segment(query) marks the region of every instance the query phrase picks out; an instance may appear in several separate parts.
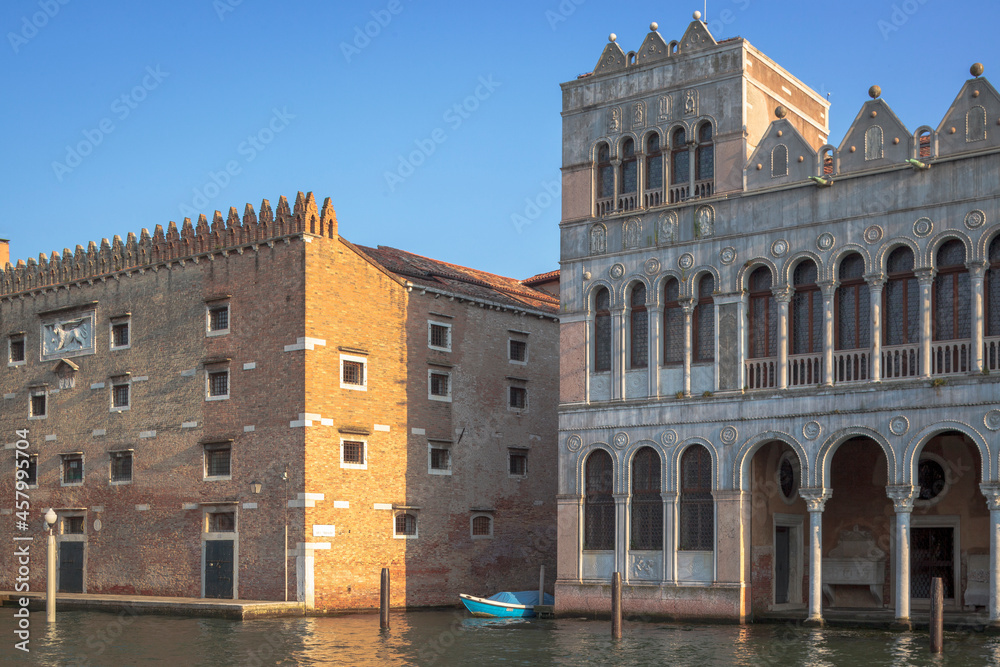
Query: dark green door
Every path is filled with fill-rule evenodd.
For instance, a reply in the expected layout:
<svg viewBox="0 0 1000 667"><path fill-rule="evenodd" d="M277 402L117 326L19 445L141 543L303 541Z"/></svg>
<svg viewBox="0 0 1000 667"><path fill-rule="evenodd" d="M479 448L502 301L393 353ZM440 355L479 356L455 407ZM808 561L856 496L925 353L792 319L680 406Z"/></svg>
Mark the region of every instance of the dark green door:
<svg viewBox="0 0 1000 667"><path fill-rule="evenodd" d="M790 529L786 526L777 526L775 530L775 566L774 570L775 584L775 604L783 604L789 602L790 539Z"/></svg>
<svg viewBox="0 0 1000 667"><path fill-rule="evenodd" d="M205 598L233 599L233 540L211 540L205 542Z"/></svg>
<svg viewBox="0 0 1000 667"><path fill-rule="evenodd" d="M83 593L83 578L84 542L72 541L60 541L58 550L59 560L59 592L72 593Z"/></svg>

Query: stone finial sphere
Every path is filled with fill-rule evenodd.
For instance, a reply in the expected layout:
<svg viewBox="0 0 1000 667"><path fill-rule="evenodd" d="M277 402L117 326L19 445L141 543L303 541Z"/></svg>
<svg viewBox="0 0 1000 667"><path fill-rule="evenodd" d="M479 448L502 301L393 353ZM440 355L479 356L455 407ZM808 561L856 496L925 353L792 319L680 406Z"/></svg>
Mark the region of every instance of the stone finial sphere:
<svg viewBox="0 0 1000 667"><path fill-rule="evenodd" d="M970 73L975 77L981 76L984 72L984 65L981 63L974 63L970 69Z"/></svg>
<svg viewBox="0 0 1000 667"><path fill-rule="evenodd" d="M608 38L610 42L615 42L617 38L617 36L615 33L611 33Z"/></svg>
<svg viewBox="0 0 1000 667"><path fill-rule="evenodd" d="M653 31L657 31L658 29L658 25L656 22L652 22L650 25L650 30Z"/></svg>
<svg viewBox="0 0 1000 667"><path fill-rule="evenodd" d="M873 85L868 92L869 96L873 99L877 99L881 94L881 88L877 85Z"/></svg>
<svg viewBox="0 0 1000 667"><path fill-rule="evenodd" d="M696 10L693 14L693 18L696 20L700 20L702 16L701 12Z"/></svg>
<svg viewBox="0 0 1000 667"><path fill-rule="evenodd" d="M787 114L787 110L784 106L778 105L780 106L776 107L774 112L776 117L780 119L785 118Z"/></svg>

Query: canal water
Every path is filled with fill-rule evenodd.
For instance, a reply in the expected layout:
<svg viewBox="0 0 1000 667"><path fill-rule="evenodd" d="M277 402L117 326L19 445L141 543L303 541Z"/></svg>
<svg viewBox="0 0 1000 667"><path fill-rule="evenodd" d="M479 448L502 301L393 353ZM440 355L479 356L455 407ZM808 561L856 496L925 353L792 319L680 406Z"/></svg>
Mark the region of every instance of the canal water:
<svg viewBox="0 0 1000 667"><path fill-rule="evenodd" d="M820 631L791 625L718 626L626 622L623 640L611 641L609 622L566 619L520 622L470 618L459 610L392 614L392 630L384 634L379 631L377 614L240 621L83 612L61 612L54 630L46 627L43 611L31 614L30 654L15 649L13 608L0 608L0 665L65 666L123 666L140 665L201 666L450 665L488 666L493 665L675 665L704 667L879 666L955 665L1000 667L1000 638L976 633L946 633L946 651L943 656L930 656L926 633L895 633L827 628Z"/></svg>

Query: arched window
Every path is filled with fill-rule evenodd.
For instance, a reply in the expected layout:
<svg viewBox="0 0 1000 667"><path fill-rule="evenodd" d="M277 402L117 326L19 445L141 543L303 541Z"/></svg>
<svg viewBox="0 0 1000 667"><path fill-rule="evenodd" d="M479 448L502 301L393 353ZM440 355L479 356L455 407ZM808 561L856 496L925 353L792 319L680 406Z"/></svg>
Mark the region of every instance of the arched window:
<svg viewBox="0 0 1000 667"><path fill-rule="evenodd" d="M712 295L714 291L714 275L705 273L698 282L698 298L694 309L692 322L693 332L693 362L714 362L715 342L715 322L714 303Z"/></svg>
<svg viewBox="0 0 1000 667"><path fill-rule="evenodd" d="M585 469L584 542L584 550L613 550L615 534L615 505L613 497L613 463L610 455L605 450L596 450L588 456Z"/></svg>
<svg viewBox="0 0 1000 667"><path fill-rule="evenodd" d="M791 347L791 354L813 354L821 352L823 348L822 326L823 322L823 300L817 282L817 266L810 260L804 260L796 266L793 276L794 293L791 304L791 316L789 320Z"/></svg>
<svg viewBox="0 0 1000 667"><path fill-rule="evenodd" d="M928 159L932 157L931 133L928 129L920 132L917 139L918 153L920 159Z"/></svg>
<svg viewBox="0 0 1000 667"><path fill-rule="evenodd" d="M834 159L833 154L833 149L824 149L821 153L821 166L822 164L821 176L833 176L835 171Z"/></svg>
<svg viewBox="0 0 1000 667"><path fill-rule="evenodd" d="M883 156L883 134L882 129L878 126L871 126L865 133L865 161L881 159Z"/></svg>
<svg viewBox="0 0 1000 667"><path fill-rule="evenodd" d="M980 106L975 106L967 113L967 142L971 142L982 141L986 139L986 111L984 107Z"/></svg>
<svg viewBox="0 0 1000 667"><path fill-rule="evenodd" d="M679 551L714 551L714 510L712 492L712 465L710 453L703 445L692 445L683 453L681 460L681 470L679 506L680 521L679 530Z"/></svg>
<svg viewBox="0 0 1000 667"><path fill-rule="evenodd" d="M772 148L771 163L772 178L784 176L788 175L788 148L784 145L779 145Z"/></svg>
<svg viewBox="0 0 1000 667"><path fill-rule="evenodd" d="M395 536L402 536L413 537L417 536L417 522L415 514L402 513L395 515L394 530Z"/></svg>
<svg viewBox="0 0 1000 667"><path fill-rule="evenodd" d="M767 267L760 267L751 274L749 280L749 348L749 358L764 358L777 356L777 303L771 290L772 286L772 277L770 271Z"/></svg>
<svg viewBox="0 0 1000 667"><path fill-rule="evenodd" d="M949 240L940 247L937 253L937 274L934 281L934 340L943 340L966 339L971 337L970 312L971 298L969 273L965 265L965 246L960 240Z"/></svg>
<svg viewBox="0 0 1000 667"><path fill-rule="evenodd" d="M675 278L671 278L666 282L664 297L664 365L677 365L683 363L684 355L684 319L682 310L679 303L679 283Z"/></svg>
<svg viewBox="0 0 1000 667"><path fill-rule="evenodd" d="M621 189L619 203L619 210L629 210L635 208L636 195L638 182L637 171L638 167L634 141L628 137L622 144L621 178L620 179Z"/></svg>
<svg viewBox="0 0 1000 667"><path fill-rule="evenodd" d="M686 143L686 134L684 128L680 128L674 131L671 141L671 178L670 182L675 185L688 183L690 178L690 159L688 147Z"/></svg>
<svg viewBox="0 0 1000 667"><path fill-rule="evenodd" d="M471 532L473 537L479 537L492 536L493 533L492 520L490 516L479 515L481 516L475 516L472 520L472 530Z"/></svg>
<svg viewBox="0 0 1000 667"><path fill-rule="evenodd" d="M612 334L610 304L610 292L605 288L600 288L595 295L595 310L594 351L594 372L606 372L611 370L612 344Z"/></svg>
<svg viewBox="0 0 1000 667"><path fill-rule="evenodd" d="M610 149L607 143L601 143L598 149L598 198L610 198L614 196L614 174L611 162L610 153Z"/></svg>
<svg viewBox="0 0 1000 667"><path fill-rule="evenodd" d="M699 127L697 135L696 164L696 180L702 181L707 180L712 180L714 177L714 153L713 130L711 123L707 122Z"/></svg>
<svg viewBox="0 0 1000 667"><path fill-rule="evenodd" d="M890 254L887 261L887 281L883 291L883 344L888 345L914 344L919 342L919 287L913 271L914 264L913 253L908 247L899 247Z"/></svg>
<svg viewBox="0 0 1000 667"><path fill-rule="evenodd" d="M852 253L841 261L838 272L839 282L835 304L836 311L835 316L836 326L835 349L840 350L871 348L871 321L869 287L863 276L865 268L864 260L860 254Z"/></svg>
<svg viewBox="0 0 1000 667"><path fill-rule="evenodd" d="M989 247L988 256L989 265L986 275L985 285L986 323L986 336L1000 336L1000 234L992 240ZM995 364L990 368L996 368Z"/></svg>
<svg viewBox="0 0 1000 667"><path fill-rule="evenodd" d="M635 369L646 368L648 364L648 313L646 309L646 286L642 283L637 283L631 291L630 308L630 368Z"/></svg>
<svg viewBox="0 0 1000 667"><path fill-rule="evenodd" d="M635 454L632 464L631 487L631 525L630 550L663 550L663 502L661 494L661 460L657 452L652 447L644 447Z"/></svg>
<svg viewBox="0 0 1000 667"><path fill-rule="evenodd" d="M646 207L662 204L663 172L663 158L659 135L654 133L647 138L646 153L646 186L647 192Z"/></svg>

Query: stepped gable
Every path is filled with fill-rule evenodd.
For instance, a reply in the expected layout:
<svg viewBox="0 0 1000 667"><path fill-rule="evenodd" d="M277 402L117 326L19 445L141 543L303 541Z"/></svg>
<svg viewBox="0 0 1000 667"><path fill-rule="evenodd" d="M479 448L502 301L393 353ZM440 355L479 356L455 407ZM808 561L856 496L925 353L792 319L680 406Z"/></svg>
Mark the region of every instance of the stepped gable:
<svg viewBox="0 0 1000 667"><path fill-rule="evenodd" d="M470 298L487 301L517 309L530 308L554 314L558 313L559 299L549 294L532 288L522 281L432 259L386 246L371 247L356 246L375 262L418 287L434 288Z"/></svg>
<svg viewBox="0 0 1000 667"><path fill-rule="evenodd" d="M847 173L873 169L881 169L891 166L903 164L908 159L914 156L912 134L900 120L885 101L880 97L881 91L878 86L872 86L868 94L873 98L864 104L849 129L838 149L839 166L838 173Z"/></svg>
<svg viewBox="0 0 1000 667"><path fill-rule="evenodd" d="M983 150L1000 146L1000 95L986 78L979 76L967 81L945 115L936 132L937 144L937 156L943 156ZM973 70L982 73L981 65L973 66Z"/></svg>
<svg viewBox="0 0 1000 667"><path fill-rule="evenodd" d="M779 117L771 123L751 157L746 168L747 191L767 187L803 181L814 175L820 175L817 153L787 118Z"/></svg>

